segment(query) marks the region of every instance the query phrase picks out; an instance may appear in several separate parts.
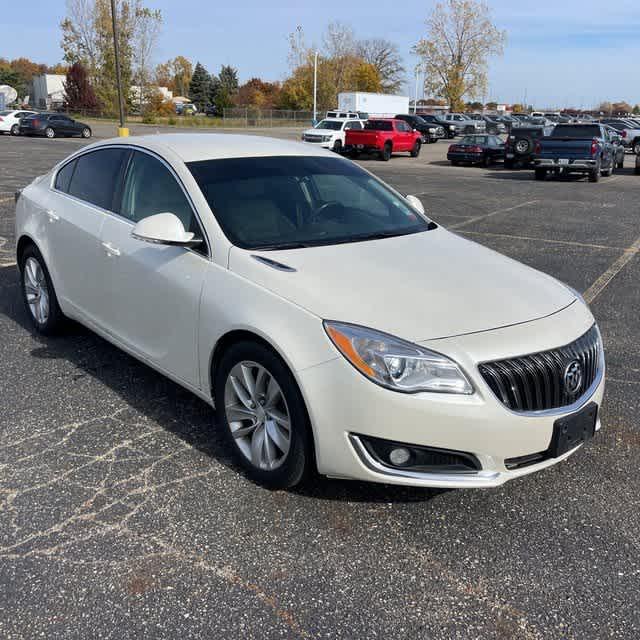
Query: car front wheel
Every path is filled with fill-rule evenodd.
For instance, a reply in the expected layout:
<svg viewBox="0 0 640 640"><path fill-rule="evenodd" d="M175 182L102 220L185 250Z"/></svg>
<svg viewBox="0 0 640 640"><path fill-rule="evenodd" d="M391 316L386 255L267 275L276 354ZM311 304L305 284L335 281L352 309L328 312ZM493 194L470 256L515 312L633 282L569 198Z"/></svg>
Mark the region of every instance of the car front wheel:
<svg viewBox="0 0 640 640"><path fill-rule="evenodd" d="M11 135L16 136L17 136L20 134L19 125L17 124L13 124L10 130Z"/></svg>
<svg viewBox="0 0 640 640"><path fill-rule="evenodd" d="M291 373L283 361L266 346L256 342L243 342L232 345L224 354L217 368L214 385L215 404L219 423L239 465L243 467L250 478L267 487L280 489L291 487L300 482L307 468L310 457L310 432L308 416L301 394Z"/></svg>
<svg viewBox="0 0 640 640"><path fill-rule="evenodd" d="M55 132L53 128L49 127L48 126L45 130L45 135L46 137L51 139L55 137Z"/></svg>
<svg viewBox="0 0 640 640"><path fill-rule="evenodd" d="M411 157L415 158L419 156L421 148L421 143L418 139L416 141L413 148L410 153Z"/></svg>

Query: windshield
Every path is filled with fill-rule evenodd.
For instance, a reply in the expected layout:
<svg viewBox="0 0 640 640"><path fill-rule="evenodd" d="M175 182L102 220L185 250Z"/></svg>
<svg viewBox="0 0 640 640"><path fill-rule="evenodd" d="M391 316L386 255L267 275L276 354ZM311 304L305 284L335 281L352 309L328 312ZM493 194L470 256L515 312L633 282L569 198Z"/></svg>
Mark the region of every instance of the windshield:
<svg viewBox="0 0 640 640"><path fill-rule="evenodd" d="M341 130L344 123L343 122L339 122L327 120L323 120L314 127L318 129Z"/></svg>
<svg viewBox="0 0 640 640"><path fill-rule="evenodd" d="M278 156L207 160L187 164L223 230L232 243L245 249L281 249L334 244L416 233L430 229L432 225L385 185L358 166L344 159L318 156Z"/></svg>
<svg viewBox="0 0 640 640"><path fill-rule="evenodd" d="M393 131L392 123L388 121L378 120L370 120L365 123L364 128L368 130Z"/></svg>
<svg viewBox="0 0 640 640"><path fill-rule="evenodd" d="M488 136L466 136L461 139L460 144L483 145L488 144Z"/></svg>
<svg viewBox="0 0 640 640"><path fill-rule="evenodd" d="M563 125L561 124L556 126L554 130L551 134L551 137L558 138L578 138L576 139L599 137L601 133L599 125Z"/></svg>

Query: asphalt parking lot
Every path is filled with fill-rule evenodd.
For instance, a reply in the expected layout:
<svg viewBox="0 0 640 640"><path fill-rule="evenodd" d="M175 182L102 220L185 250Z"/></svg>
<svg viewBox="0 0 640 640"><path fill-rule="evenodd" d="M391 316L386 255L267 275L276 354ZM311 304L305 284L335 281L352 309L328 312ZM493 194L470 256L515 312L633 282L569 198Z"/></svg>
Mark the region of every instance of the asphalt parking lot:
<svg viewBox="0 0 640 640"><path fill-rule="evenodd" d="M534 182L533 172L447 166L445 141L424 148L419 160L396 156L388 163L371 160L362 163L404 193L419 195L435 222L559 278L585 294L603 333L609 375L602 430L588 446L553 468L493 490L433 492L314 478L294 492L269 492L249 482L232 466L206 404L84 329L75 327L64 337L46 340L33 334L21 302L13 253L13 193L85 141L24 139L3 136L0 141L0 638L466 638L537 639L640 638L640 480L637 472L640 447L640 240L639 177L633 175L631 155L626 168L594 185L581 178Z"/></svg>

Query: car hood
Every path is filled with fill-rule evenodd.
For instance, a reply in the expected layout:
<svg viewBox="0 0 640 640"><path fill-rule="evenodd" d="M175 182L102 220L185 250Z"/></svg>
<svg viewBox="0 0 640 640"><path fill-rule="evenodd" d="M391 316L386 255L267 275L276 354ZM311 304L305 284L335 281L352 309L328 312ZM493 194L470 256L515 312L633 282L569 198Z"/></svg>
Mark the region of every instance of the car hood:
<svg viewBox="0 0 640 640"><path fill-rule="evenodd" d="M331 129L310 128L304 131L304 135L310 134L333 135L339 133L339 131Z"/></svg>
<svg viewBox="0 0 640 640"><path fill-rule="evenodd" d="M551 277L441 228L422 233L362 242L278 251L252 251L232 247L228 264L231 270L322 318L368 326L415 342L483 331L530 321L550 315L571 304L576 297L567 287ZM260 257L287 266L288 271L255 258Z"/></svg>

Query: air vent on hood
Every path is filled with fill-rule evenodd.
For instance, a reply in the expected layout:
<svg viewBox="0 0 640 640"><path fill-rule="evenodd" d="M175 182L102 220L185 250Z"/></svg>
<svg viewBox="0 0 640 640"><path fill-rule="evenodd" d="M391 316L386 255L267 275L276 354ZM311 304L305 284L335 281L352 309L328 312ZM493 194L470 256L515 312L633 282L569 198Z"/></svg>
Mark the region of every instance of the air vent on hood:
<svg viewBox="0 0 640 640"><path fill-rule="evenodd" d="M295 272L296 269L277 261L262 256L256 255L251 255L254 259L274 269L287 272Z"/></svg>

